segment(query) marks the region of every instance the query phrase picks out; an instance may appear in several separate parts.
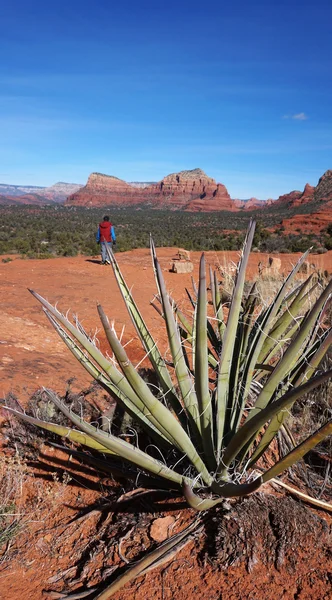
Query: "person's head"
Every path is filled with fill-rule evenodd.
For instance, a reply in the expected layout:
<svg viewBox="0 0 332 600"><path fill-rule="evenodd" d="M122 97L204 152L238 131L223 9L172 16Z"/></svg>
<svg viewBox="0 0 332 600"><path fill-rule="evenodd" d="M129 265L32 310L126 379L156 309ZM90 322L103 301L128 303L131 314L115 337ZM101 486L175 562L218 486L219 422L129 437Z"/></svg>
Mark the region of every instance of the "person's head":
<svg viewBox="0 0 332 600"><path fill-rule="evenodd" d="M104 221L108 222L109 220L109 216L105 216L103 217L103 221Z"/></svg>

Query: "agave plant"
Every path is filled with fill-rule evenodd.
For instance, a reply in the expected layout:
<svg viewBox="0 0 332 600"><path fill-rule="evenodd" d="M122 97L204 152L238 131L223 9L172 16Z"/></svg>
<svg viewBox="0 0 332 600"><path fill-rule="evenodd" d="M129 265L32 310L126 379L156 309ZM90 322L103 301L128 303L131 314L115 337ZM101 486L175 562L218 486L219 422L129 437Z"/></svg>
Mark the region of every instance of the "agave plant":
<svg viewBox="0 0 332 600"><path fill-rule="evenodd" d="M312 305L307 302L314 287L311 276L298 285L295 277L309 252L303 255L281 286L273 301L267 306L261 308L255 285L245 294L245 275L255 227L254 221L249 226L237 270L231 299L225 308L217 271L210 270L211 301L209 305L204 253L200 261L198 286L189 296L192 308L190 316L185 315L168 294L154 245L151 239L151 254L158 292L159 310L165 324L172 361L165 360L142 317L112 252L109 256L118 285L145 352L151 363L158 386L149 385L135 367L100 305L98 313L113 356L103 356L95 340L90 338L77 321L73 323L56 308L35 292L30 291L41 303L45 313L68 348L86 369L124 410L143 432L144 445L139 446L89 423L73 411L52 391L44 390L48 397L73 424L72 428L49 423L8 408L12 412L27 421L100 453L111 469L115 459L126 464L128 476L138 471L150 476L159 488L181 488L189 505L199 510L205 510L226 498L250 494L291 466L332 431L332 419L268 469L264 469L260 460L287 419L294 402L331 377L332 370L320 374L318 367L332 342L332 328L322 328L324 312L332 290L332 282L320 293ZM146 440L151 438L154 442L148 446Z"/></svg>

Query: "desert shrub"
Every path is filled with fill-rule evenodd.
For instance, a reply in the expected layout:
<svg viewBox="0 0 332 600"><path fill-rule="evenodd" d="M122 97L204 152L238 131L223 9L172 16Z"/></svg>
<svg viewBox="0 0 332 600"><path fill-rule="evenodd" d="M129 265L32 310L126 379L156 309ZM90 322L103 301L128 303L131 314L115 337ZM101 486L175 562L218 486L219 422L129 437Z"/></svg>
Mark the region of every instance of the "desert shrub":
<svg viewBox="0 0 332 600"><path fill-rule="evenodd" d="M110 207L109 212L117 234L117 250L122 251L149 246L150 232L158 246L183 246L189 250L237 250L243 239L251 215L257 214L259 222L254 245L262 251L270 252L270 245L276 243L271 240L282 236L282 248L291 253L294 242L300 235L284 235L284 228L280 223L283 217L292 216L293 212L280 208L270 207L266 212L261 210L257 213L240 212L232 213L225 211L218 213L193 213L142 208L120 208ZM0 232L0 253L17 253L22 254L35 253L36 258L43 249L43 244L48 241L47 250L53 256L58 256L82 254L94 255L99 252L95 237L98 224L105 212L106 208L58 207L0 206L1 223ZM313 240L321 243L326 233L314 236ZM266 227L277 227L275 234L271 234ZM302 211L304 207L298 207L297 214ZM302 248L313 244L307 244L303 241Z"/></svg>
<svg viewBox="0 0 332 600"><path fill-rule="evenodd" d="M326 231L326 233L330 236L332 237L332 223L331 223L327 226Z"/></svg>

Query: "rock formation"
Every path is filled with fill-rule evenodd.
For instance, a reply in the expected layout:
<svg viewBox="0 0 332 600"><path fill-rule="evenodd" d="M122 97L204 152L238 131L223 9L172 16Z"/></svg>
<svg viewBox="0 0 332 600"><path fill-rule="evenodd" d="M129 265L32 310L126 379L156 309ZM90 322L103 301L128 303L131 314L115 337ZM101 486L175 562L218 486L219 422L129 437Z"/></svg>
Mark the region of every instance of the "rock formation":
<svg viewBox="0 0 332 600"><path fill-rule="evenodd" d="M316 187L306 184L303 193L297 192L292 192L281 197L275 202L281 204L285 204L291 207L296 207L300 205L312 203L312 210L307 210L310 214L310 218L304 214L297 214L288 219L284 219L282 223L286 233L302 233L306 234L323 232L332 221L332 171L328 169L319 180Z"/></svg>
<svg viewBox="0 0 332 600"><path fill-rule="evenodd" d="M266 200L260 200L254 197L248 199L244 200L238 199L234 200L235 205L238 209L247 211L254 210L261 208L263 208L269 205L274 201L270 199Z"/></svg>
<svg viewBox="0 0 332 600"><path fill-rule="evenodd" d="M146 205L156 208L182 209L192 211L203 211L236 210L235 204L231 199L224 185L217 184L215 180L209 177L200 169L195 169L169 175L156 184L146 185L138 187L136 183L132 185L115 177L96 173L91 174L85 187L69 197L66 202L67 205L86 206L111 206Z"/></svg>
<svg viewBox="0 0 332 600"><path fill-rule="evenodd" d="M50 200L57 203L63 203L68 197L70 195L76 192L84 186L81 184L59 182L51 186L43 189L39 192L41 196Z"/></svg>
<svg viewBox="0 0 332 600"><path fill-rule="evenodd" d="M332 170L327 170L319 180L314 192L314 200L320 202L327 202L332 201Z"/></svg>
<svg viewBox="0 0 332 600"><path fill-rule="evenodd" d="M303 192L297 191L293 191L287 194L280 196L274 205L286 205L290 207L294 207L315 201L315 203L320 202L327 202L332 201L332 170L327 170L319 180L316 187L306 184Z"/></svg>
<svg viewBox="0 0 332 600"><path fill-rule="evenodd" d="M98 173L92 173L89 177L86 185L77 192L69 196L65 203L67 205L71 205L91 207L100 206L119 206L140 204L144 202L145 192L147 188L137 188L116 177Z"/></svg>
<svg viewBox="0 0 332 600"><path fill-rule="evenodd" d="M307 183L304 188L303 192L296 190L289 193L281 196L275 201L274 206L280 205L286 206L290 208L302 205L308 203L312 201L314 197L315 187Z"/></svg>

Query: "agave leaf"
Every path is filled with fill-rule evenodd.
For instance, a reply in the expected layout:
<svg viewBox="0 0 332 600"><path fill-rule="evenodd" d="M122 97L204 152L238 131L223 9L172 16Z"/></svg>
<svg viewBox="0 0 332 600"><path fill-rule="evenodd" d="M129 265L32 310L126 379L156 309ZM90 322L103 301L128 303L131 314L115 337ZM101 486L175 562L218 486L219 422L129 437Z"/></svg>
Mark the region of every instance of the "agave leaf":
<svg viewBox="0 0 332 600"><path fill-rule="evenodd" d="M196 303L196 302L193 298L191 294L187 288L185 288L185 290L187 294L189 300L193 309L195 309Z"/></svg>
<svg viewBox="0 0 332 600"><path fill-rule="evenodd" d="M306 380L310 378L317 368L332 343L332 326L306 350L302 356L300 361L298 361L293 371L290 375L292 385L299 385Z"/></svg>
<svg viewBox="0 0 332 600"><path fill-rule="evenodd" d="M243 345L243 338L245 333L243 320L241 315L238 325L233 355L229 377L229 390L227 408L226 412L224 430L223 445L225 446L234 432L236 412L238 408L236 402L236 390L237 390L240 373L241 357L241 349Z"/></svg>
<svg viewBox="0 0 332 600"><path fill-rule="evenodd" d="M116 455L115 452L104 446L85 433L63 426L41 420L28 415L5 405L2 408L26 422L70 440L81 445L83 445L102 453Z"/></svg>
<svg viewBox="0 0 332 600"><path fill-rule="evenodd" d="M210 283L211 297L215 316L217 312L216 294L215 283L214 274L210 265L209 269Z"/></svg>
<svg viewBox="0 0 332 600"><path fill-rule="evenodd" d="M194 295L197 301L198 291L198 290L195 282L193 277L191 277L191 281L193 289Z"/></svg>
<svg viewBox="0 0 332 600"><path fill-rule="evenodd" d="M193 365L195 362L195 343L196 335L195 331L196 319L196 306L194 312L193 325L191 325L187 318L180 309L176 305L175 309L175 313L179 320L181 326L188 334L186 338L188 342L192 344L192 357ZM208 347L208 360L212 368L215 368L218 364L217 360L212 353Z"/></svg>
<svg viewBox="0 0 332 600"><path fill-rule="evenodd" d="M144 405L120 371L109 361L104 356L94 344L65 317L54 307L38 294L30 289L33 296L40 301L44 308L45 312L53 325L61 337L65 340L65 336L60 334L60 328L55 325L57 322L70 332L74 339L76 339L92 358L106 374L110 379L113 385L119 390L114 392L118 398L120 390L122 394L121 398L127 406L128 411L132 409L139 419L138 412L133 409L133 404L142 414L144 418ZM91 362L83 359L81 362L86 369L91 371ZM150 418L148 414L147 419L143 418L144 423ZM159 428L153 427L152 429L156 432ZM73 345L71 345L70 349L73 351ZM130 402L125 402L127 397Z"/></svg>
<svg viewBox="0 0 332 600"><path fill-rule="evenodd" d="M182 326L187 332L189 336L189 338L192 336L193 332L193 328L190 322L185 315L179 308L178 306L175 306L175 313L180 322Z"/></svg>
<svg viewBox="0 0 332 600"><path fill-rule="evenodd" d="M214 499L207 498L203 499L194 493L191 487L187 483L183 483L183 494L189 506L194 509L198 511L203 511L208 510L221 503L225 502L225 498L221 497Z"/></svg>
<svg viewBox="0 0 332 600"><path fill-rule="evenodd" d="M306 349L298 361L298 354L292 364L296 364L295 365L279 387L278 392L276 397L281 397L289 389L293 387L297 387L306 380L310 378L318 364L320 363L325 352L323 344L330 333L330 329L322 335L320 339ZM270 436L273 431L275 436L277 432L283 425L285 428L285 422L289 415L287 411L273 417L261 441L260 452L254 452L249 463L249 467L256 462L263 453L263 443L268 445L273 438ZM246 455L254 440L254 437L246 444L241 452L242 458ZM257 381L264 375L262 369L267 366L258 365L262 372L254 379ZM298 328L296 324L293 329L288 333L290 339L292 339L293 335ZM313 371L308 367L314 367ZM304 373L308 374L304 378ZM270 371L273 372L273 366Z"/></svg>
<svg viewBox="0 0 332 600"><path fill-rule="evenodd" d="M282 472L300 460L303 456L327 437L332 434L332 420L330 420L318 430L286 455L262 475L263 482L266 482L278 476Z"/></svg>
<svg viewBox="0 0 332 600"><path fill-rule="evenodd" d="M200 414L203 447L208 466L210 470L214 470L216 467L213 444L213 427L211 397L209 387L208 358L207 325L207 302L205 261L204 254L202 254L200 262L198 295L197 299L196 328L195 361L195 386Z"/></svg>
<svg viewBox="0 0 332 600"><path fill-rule="evenodd" d="M186 419L174 387L168 370L164 360L161 355L156 343L151 334L136 304L129 288L127 285L112 251L107 248L109 257L113 270L114 274L127 309L144 348L159 380L165 395L166 400L169 402L175 412L186 426Z"/></svg>
<svg viewBox="0 0 332 600"><path fill-rule="evenodd" d="M248 340L254 317L254 313L258 300L256 292L256 285L255 282L244 305L244 311L238 324L237 339L234 351L230 381L230 400L228 404L228 410L229 418L226 424L225 429L224 444L227 444L231 435L237 430L241 414L241 409L236 400L236 393L240 376L240 368L247 353Z"/></svg>
<svg viewBox="0 0 332 600"><path fill-rule="evenodd" d="M291 324L298 316L310 295L316 287L315 284L308 293L303 295L303 292L310 282L311 278L310 276L302 285L298 293L289 308L287 308L279 318L272 329L270 330L264 343L260 354L258 358L258 362L268 362L268 356L273 347L278 346L278 341L280 338L286 331Z"/></svg>
<svg viewBox="0 0 332 600"><path fill-rule="evenodd" d="M98 349L94 343L93 343L66 318L57 308L53 306L45 299L36 292L29 288L30 293L37 299L48 312L54 316L57 321L61 323L82 346L106 373L111 365L111 364Z"/></svg>
<svg viewBox="0 0 332 600"><path fill-rule="evenodd" d="M51 315L44 309L46 315L66 345L75 357L84 367L91 376L109 393L113 396L128 414L144 428L153 439L158 440L158 443L170 444L169 440L155 427L143 413L144 405L140 399L122 375L121 387L127 391L128 396L121 391L119 387L98 368L81 349L65 330L61 326L52 315Z"/></svg>
<svg viewBox="0 0 332 600"><path fill-rule="evenodd" d="M292 389L275 401L259 411L249 420L248 418L242 426L236 433L226 447L219 465L218 472L223 473L226 467L228 467L231 463L241 451L244 446L251 440L253 436L257 435L261 428L272 418L282 410L288 410L298 398L306 394L319 385L332 377L332 369L311 379L307 382L297 388Z"/></svg>
<svg viewBox="0 0 332 600"><path fill-rule="evenodd" d="M174 559L174 556L188 543L192 540L195 533L202 527L202 523L196 520L186 528L186 529L168 539L151 552L150 552L128 569L125 573L121 575L94 599L97 600L108 600L125 585L136 577L144 575L154 568L159 567L167 562Z"/></svg>
<svg viewBox="0 0 332 600"><path fill-rule="evenodd" d="M255 222L251 222L246 237L240 262L238 266L238 270L226 327L223 337L223 343L220 361L217 385L216 402L217 400L217 456L220 457L221 450L224 433L224 429L229 390L229 379L236 337L237 331L237 327L241 310L241 305L242 301L246 270L255 229Z"/></svg>
<svg viewBox="0 0 332 600"><path fill-rule="evenodd" d="M252 466L260 457L265 451L289 415L286 411L282 411L271 419L271 421L253 455L251 456L249 466ZM332 343L332 329L318 347L314 355L310 358L310 362L307 365L307 369L296 379L292 385L297 386L303 382L309 380L314 373L329 349Z"/></svg>
<svg viewBox="0 0 332 600"><path fill-rule="evenodd" d="M251 419L268 404L277 387L284 379L293 366L294 362L311 330L314 327L321 310L330 294L332 290L332 279L328 285L322 293L309 313L304 320L296 336L286 350L283 356L268 379L263 388L256 401L255 406L249 413L247 420Z"/></svg>
<svg viewBox="0 0 332 600"><path fill-rule="evenodd" d="M182 397L185 408L190 419L190 424L196 438L200 441L200 429L201 429L197 398L194 388L193 381L188 370L184 356L178 329L170 303L166 289L164 280L160 266L156 256L154 246L152 246L152 252L155 270L163 308L169 344L174 364L175 371Z"/></svg>
<svg viewBox="0 0 332 600"><path fill-rule="evenodd" d="M211 323L207 317L206 326L208 339L210 342L212 348L217 355L219 355L220 351L220 347L221 345L216 333Z"/></svg>
<svg viewBox="0 0 332 600"><path fill-rule="evenodd" d="M249 483L237 484L224 482L226 483L218 482L214 481L211 487L212 491L225 498L236 497L240 497L251 494L258 490L261 486L263 482L262 478L259 474L259 476Z"/></svg>
<svg viewBox="0 0 332 600"><path fill-rule="evenodd" d="M260 457L264 453L279 430L289 416L287 411L279 411L271 420L264 434L252 456L251 455L249 466L255 464ZM293 383L296 386L300 385L301 381L305 381L309 380L326 354L332 343L332 330L329 335L325 339L318 348L315 354L311 359L306 372Z"/></svg>
<svg viewBox="0 0 332 600"><path fill-rule="evenodd" d="M29 290L31 293L55 319L58 322L73 336L99 366L109 377L115 385L117 385L125 395L129 396L130 392L129 391L130 387L123 376L110 361L108 361L96 346L83 334L61 313L41 296L32 290Z"/></svg>
<svg viewBox="0 0 332 600"><path fill-rule="evenodd" d="M322 501L306 494L286 484L282 481L278 479L274 478L271 481L272 483L285 489L290 492L290 494L300 498L304 501L309 503L312 505L327 511L332 512L332 504Z"/></svg>
<svg viewBox="0 0 332 600"><path fill-rule="evenodd" d="M222 340L225 329L223 310L220 292L217 275L217 271L214 271L214 281L215 299L216 313L216 317L219 334L220 340Z"/></svg>
<svg viewBox="0 0 332 600"><path fill-rule="evenodd" d="M247 359L244 365L243 374L239 385L238 404L240 411L238 422L240 422L253 377L255 366L258 362L258 358L260 354L262 346L286 296L288 286L294 279L297 272L307 257L309 249L299 260L281 287L276 297L270 305L256 321L249 338L248 347L249 350Z"/></svg>
<svg viewBox="0 0 332 600"><path fill-rule="evenodd" d="M240 497L248 495L257 491L261 486L263 482L262 477L258 476L256 479L249 483L241 484L226 483L222 485L214 482L210 489L218 494L220 498L214 499L201 499L198 495L194 493L190 485L186 482L183 483L183 492L187 502L193 508L199 511L207 510L225 501L225 498Z"/></svg>
<svg viewBox="0 0 332 600"><path fill-rule="evenodd" d="M183 481L183 477L160 461L151 457L151 456L130 444L124 440L93 426L77 415L65 405L63 401L56 396L51 390L44 388L44 390L49 399L62 411L65 416L72 421L75 426L92 438L119 456L124 460L128 461L143 469L160 477L163 477L172 482L178 485L182 485ZM189 484L194 485L193 480L190 480Z"/></svg>
<svg viewBox="0 0 332 600"><path fill-rule="evenodd" d="M244 327L243 328L243 335L241 349L241 363L246 354L247 354L248 346L249 335L252 327L252 323L254 318L254 313L256 308L258 304L258 299L256 287L256 281L252 287L249 294L246 302L244 306L244 310L242 318Z"/></svg>
<svg viewBox="0 0 332 600"><path fill-rule="evenodd" d="M165 410L165 415L178 422L169 410L154 396L146 383L136 370L130 361L121 344L112 330L101 306L97 305L98 312L107 338L127 381L140 400L142 413L153 423L154 427L174 445L178 447L177 442L173 436L163 424L163 417L158 414L159 407L162 407L161 411ZM153 405L147 407L147 397Z"/></svg>
<svg viewBox="0 0 332 600"><path fill-rule="evenodd" d="M282 354L284 347L291 342L295 334L300 327L303 320L303 319L298 319L296 323L288 330L283 339L278 340L278 341L272 349L271 351L265 358L264 364L267 365L274 361L271 371L272 373L278 361L277 353ZM254 377L254 381L256 382L263 378L266 373L255 373ZM261 370L262 366L258 364L254 367L258 370Z"/></svg>
<svg viewBox="0 0 332 600"><path fill-rule="evenodd" d="M192 346L192 356L193 374L194 374L196 359L196 353L197 325L197 311L198 307L196 302L193 314L192 336L191 340ZM198 407L197 405L197 409L198 411Z"/></svg>
<svg viewBox="0 0 332 600"><path fill-rule="evenodd" d="M205 465L196 450L191 440L177 419L152 393L148 386L138 373L129 360L125 351L111 329L107 319L100 305L98 305L98 312L108 340L119 364L128 381L142 401L145 407L145 414L149 414L151 419L153 417L155 426L160 429L169 440L186 455L201 475L208 486L211 483L212 479Z"/></svg>

